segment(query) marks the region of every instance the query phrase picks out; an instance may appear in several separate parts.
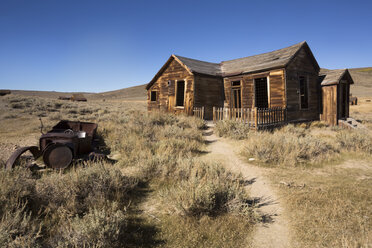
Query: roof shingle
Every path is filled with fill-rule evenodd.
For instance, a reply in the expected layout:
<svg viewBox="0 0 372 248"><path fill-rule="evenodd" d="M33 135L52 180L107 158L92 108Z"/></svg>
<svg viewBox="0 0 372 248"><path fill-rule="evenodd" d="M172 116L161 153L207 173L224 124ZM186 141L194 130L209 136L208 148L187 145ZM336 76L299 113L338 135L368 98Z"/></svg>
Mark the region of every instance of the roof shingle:
<svg viewBox="0 0 372 248"><path fill-rule="evenodd" d="M348 70L346 69L328 70L326 70L322 69L319 74L320 77L324 77L320 84L323 86L330 85L339 84L340 80L346 75L348 77L349 77L350 84L352 84L354 83L352 79Z"/></svg>

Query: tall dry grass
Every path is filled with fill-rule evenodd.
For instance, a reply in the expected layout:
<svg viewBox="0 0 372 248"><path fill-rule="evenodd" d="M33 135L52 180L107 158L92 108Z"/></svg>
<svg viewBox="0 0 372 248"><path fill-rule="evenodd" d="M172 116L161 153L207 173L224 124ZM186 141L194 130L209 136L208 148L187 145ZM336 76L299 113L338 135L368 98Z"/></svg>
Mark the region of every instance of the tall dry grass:
<svg viewBox="0 0 372 248"><path fill-rule="evenodd" d="M289 125L271 132L264 132L248 131L243 135L239 134L246 128L241 128L239 124L226 122L216 126L220 136L236 139L241 139L242 149L241 154L248 160L253 157L256 165L264 165L269 168L265 170L267 176L271 178L273 185L277 185L281 201L286 208L288 216L292 219L291 226L294 231L293 247L371 247L372 241L372 234L371 230L372 222L372 174L371 159L372 135L367 131L326 127L323 123L315 122L311 124Z"/></svg>
<svg viewBox="0 0 372 248"><path fill-rule="evenodd" d="M259 164L275 166L317 165L338 158L341 153L356 152L370 156L372 149L372 136L368 131L358 130L345 130L337 128L328 127L320 122L315 122L311 124L299 125L287 125L277 130L269 131L259 131L249 130L246 125L231 121L223 121L215 125L218 135L235 139L242 139L244 146L241 153L247 160L251 159Z"/></svg>
<svg viewBox="0 0 372 248"><path fill-rule="evenodd" d="M223 170L222 167L200 163L197 157L206 150L201 131L205 126L204 121L194 118L158 113L148 113L141 108L110 102L96 102L80 103L29 97L8 96L2 100L0 119L3 125L0 130L6 134L1 141L5 143L20 136L38 137L39 133L39 123L38 118L42 116L45 132L62 119L98 122L98 134L104 141L101 145L118 160L115 164L103 162L87 162L84 166L78 163L63 172L52 171L32 172L23 168L18 168L12 171L0 170L0 245L10 247L74 247L78 246L93 247L139 247L157 244L177 246L173 238L178 234L188 232L186 227L170 228L169 215L159 215L160 223L142 214L141 202L148 201L148 196L143 191L154 192L154 198L158 197L163 185L168 185L171 193L162 196L158 207L160 212L168 207L176 211L181 204L188 209L186 214L180 212L172 217L181 221L189 223L200 230L211 230L209 236L200 240L201 244L221 242L217 229L208 229L205 225L220 225L231 233L232 245L239 246L245 239L240 233L250 231L254 222L251 207L244 201L248 198L238 181L239 177ZM196 240L201 233L194 232L188 236L187 240ZM185 187L196 192L196 196L189 194ZM244 215L244 224L235 216ZM208 222L202 223L198 221L205 218L210 218ZM231 224L236 227L228 227L227 223ZM223 224L222 219L229 220Z"/></svg>

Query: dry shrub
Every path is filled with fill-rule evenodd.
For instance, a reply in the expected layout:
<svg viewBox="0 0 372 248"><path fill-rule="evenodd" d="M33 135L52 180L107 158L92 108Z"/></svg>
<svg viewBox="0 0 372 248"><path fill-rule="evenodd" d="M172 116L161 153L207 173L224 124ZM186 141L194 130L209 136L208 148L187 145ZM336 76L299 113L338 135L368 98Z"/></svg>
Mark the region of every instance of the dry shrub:
<svg viewBox="0 0 372 248"><path fill-rule="evenodd" d="M4 215L9 212L13 212L21 206L27 211L32 210L36 193L35 184L36 181L33 177L31 172L22 168L16 168L12 171L0 169L0 217Z"/></svg>
<svg viewBox="0 0 372 248"><path fill-rule="evenodd" d="M268 132L257 132L251 135L249 139L245 141L245 145L242 151L242 153L247 159L254 158L259 162L270 164L293 166L310 163L319 163L328 159L334 154L338 152L338 147L330 142L313 136L301 127L296 127L289 125L281 129L272 133Z"/></svg>
<svg viewBox="0 0 372 248"><path fill-rule="evenodd" d="M0 245L5 247L36 247L39 236L40 230L39 231L40 224L32 220L32 210L37 215L37 203L35 199L36 192L35 185L36 180L32 176L31 172L22 168L17 168L11 171L1 169L0 173Z"/></svg>
<svg viewBox="0 0 372 248"><path fill-rule="evenodd" d="M57 239L58 247L123 247L122 239L124 238L127 225L127 217L125 211L120 209L117 203L113 202L112 204L103 208L93 207L82 217L77 216L68 222L66 226L61 226L59 229L55 239Z"/></svg>
<svg viewBox="0 0 372 248"><path fill-rule="evenodd" d="M352 151L370 154L372 153L372 137L367 131L355 130L347 130L336 127L328 128L328 131L337 134L329 136L314 135L310 130L318 130L323 129L327 126L322 122L305 123L300 125L287 125L279 130L275 130L271 132L262 132L252 131L244 124L234 121L221 121L216 124L216 130L218 135L235 139L245 139L245 145L242 153L247 159L253 158L259 163L280 165L293 166L304 164L318 164L333 158L338 154L343 151L347 152Z"/></svg>
<svg viewBox="0 0 372 248"><path fill-rule="evenodd" d="M2 217L0 224L0 247L41 247L38 241L41 237L41 224L36 222L32 220L31 213L27 211L26 205L18 205L18 208L14 206L14 209L10 211L5 213Z"/></svg>
<svg viewBox="0 0 372 248"><path fill-rule="evenodd" d="M188 163L184 163L182 173L180 169L178 175L174 174L173 179L178 182L165 189L160 194L167 203L170 211L178 213L182 215L191 217L216 216L227 213L242 214L251 217L253 212L251 207L248 203L248 197L245 190L240 184L241 178L228 172L222 166L200 162L190 159Z"/></svg>
<svg viewBox="0 0 372 248"><path fill-rule="evenodd" d="M372 138L371 134L367 131L361 130L343 130L337 133L337 139L341 147L346 150L350 151L363 152L368 154L372 154Z"/></svg>
<svg viewBox="0 0 372 248"><path fill-rule="evenodd" d="M252 131L250 130L249 126L243 123L231 120L223 120L225 121L220 121L216 123L215 130L218 136L221 137L228 137L230 138L239 140L248 138Z"/></svg>
<svg viewBox="0 0 372 248"><path fill-rule="evenodd" d="M98 223L110 223L114 226L107 232L115 232L111 229L115 227L115 221L121 222L122 209L127 205L130 200L128 193L136 186L137 180L125 176L114 166L107 164L93 163L85 168L71 169L65 173L53 172L43 174L40 178L24 168L16 168L12 171L0 170L0 242L8 247L31 247L57 244L55 234L63 226L73 225L71 230L75 230L74 226L78 224L81 217L81 227L89 228L85 232L93 232L85 237L93 237L95 227L97 231L97 238L106 237L106 230L104 225L100 230ZM112 205L116 207L116 211L104 213L102 209L113 209ZM108 234L107 240L113 236ZM102 246L110 246L111 242ZM92 226L96 220L96 227ZM96 242L93 238L92 242Z"/></svg>
<svg viewBox="0 0 372 248"><path fill-rule="evenodd" d="M122 116L114 121L107 122L102 126L100 134L105 138L106 143L110 146L113 151L120 153L119 165L127 167L130 166L139 168L137 176L145 180L161 175L165 175L164 170L171 169L179 157L187 157L199 153L202 149L204 145L203 138L200 129L204 126L204 121L184 117L161 113L151 113L147 115L136 112Z"/></svg>
<svg viewBox="0 0 372 248"><path fill-rule="evenodd" d="M39 179L36 184L37 196L40 203L47 212L56 212L61 208L70 215L82 214L92 207L103 207L109 202L115 201L124 204L129 201L127 193L136 186L136 180L125 176L116 168L106 164L95 164L85 168L72 169L69 173L64 174L52 173Z"/></svg>

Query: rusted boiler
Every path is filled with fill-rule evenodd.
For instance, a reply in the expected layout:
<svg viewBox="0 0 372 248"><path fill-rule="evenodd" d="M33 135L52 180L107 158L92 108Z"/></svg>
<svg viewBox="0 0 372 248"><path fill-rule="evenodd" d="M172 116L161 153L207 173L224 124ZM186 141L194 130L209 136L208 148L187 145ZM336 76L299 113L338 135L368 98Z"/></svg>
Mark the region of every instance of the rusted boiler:
<svg viewBox="0 0 372 248"><path fill-rule="evenodd" d="M62 120L53 127L49 132L42 134L39 140L39 147L35 146L22 147L16 150L8 160L6 164L6 168L9 169L13 168L17 159L26 151L30 151L35 159L42 157L45 164L48 167L56 169L62 169L68 167L72 162L74 158L77 158L82 155L86 155L90 153L94 150L94 139L98 125L94 123Z"/></svg>

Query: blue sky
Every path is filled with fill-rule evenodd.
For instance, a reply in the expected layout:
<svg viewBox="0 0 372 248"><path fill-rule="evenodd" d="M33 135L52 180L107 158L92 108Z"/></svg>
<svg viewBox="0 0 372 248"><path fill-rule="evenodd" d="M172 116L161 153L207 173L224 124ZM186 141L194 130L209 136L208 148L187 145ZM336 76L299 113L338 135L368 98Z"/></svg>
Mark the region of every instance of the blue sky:
<svg viewBox="0 0 372 248"><path fill-rule="evenodd" d="M253 55L278 49L306 40L322 68L351 68L372 66L372 1L298 1L221 1L217 0L205 1L142 1L91 0L87 1L73 0L0 0L0 88L35 90L78 91L100 92L128 87L149 82L172 53L211 62L215 62Z"/></svg>

